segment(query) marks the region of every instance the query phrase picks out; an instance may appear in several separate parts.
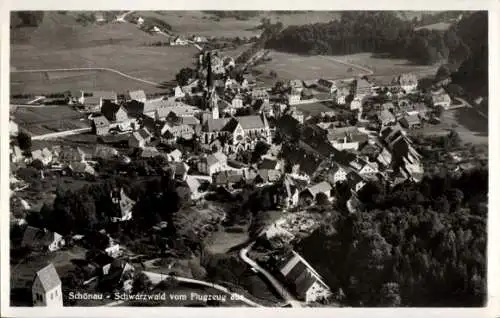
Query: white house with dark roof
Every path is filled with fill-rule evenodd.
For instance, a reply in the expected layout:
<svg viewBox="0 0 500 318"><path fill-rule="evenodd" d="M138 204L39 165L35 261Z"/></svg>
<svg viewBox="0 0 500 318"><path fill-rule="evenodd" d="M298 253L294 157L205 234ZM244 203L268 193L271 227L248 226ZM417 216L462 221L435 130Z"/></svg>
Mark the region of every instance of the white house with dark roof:
<svg viewBox="0 0 500 318"><path fill-rule="evenodd" d="M284 279L294 287L294 291L298 296L299 299L308 302L314 302L319 301L322 299L327 299L331 294L330 288L324 281L320 275L304 258L294 251L292 253L280 269L280 274L283 275Z"/></svg>
<svg viewBox="0 0 500 318"><path fill-rule="evenodd" d="M143 128L138 131L133 132L130 137L129 136L128 143L129 147L134 148L144 148L146 145L151 139L153 135L152 134L148 129L144 128Z"/></svg>
<svg viewBox="0 0 500 318"><path fill-rule="evenodd" d="M100 111L102 106L105 101L108 101L116 104L118 101L117 94L112 91L95 91L87 93L81 90L81 96L78 100L80 104L84 105L87 110L92 111Z"/></svg>
<svg viewBox="0 0 500 318"><path fill-rule="evenodd" d="M331 193L332 187L329 182L325 181L318 183L307 188L300 194L301 197L305 199L315 200L317 195L320 193L324 193L329 200L331 197Z"/></svg>
<svg viewBox="0 0 500 318"><path fill-rule="evenodd" d="M92 127L97 136L103 136L109 134L110 126L110 122L105 116L101 115L100 116L94 117L92 119Z"/></svg>
<svg viewBox="0 0 500 318"><path fill-rule="evenodd" d="M53 264L51 263L38 271L35 276L32 286L32 294L33 306L58 307L63 307L62 283L58 274Z"/></svg>
<svg viewBox="0 0 500 318"><path fill-rule="evenodd" d="M61 248L65 245L65 240L60 234L43 229L35 228L37 227L28 226L25 230L21 244L23 247L27 247L35 249L39 249L51 251L55 251Z"/></svg>

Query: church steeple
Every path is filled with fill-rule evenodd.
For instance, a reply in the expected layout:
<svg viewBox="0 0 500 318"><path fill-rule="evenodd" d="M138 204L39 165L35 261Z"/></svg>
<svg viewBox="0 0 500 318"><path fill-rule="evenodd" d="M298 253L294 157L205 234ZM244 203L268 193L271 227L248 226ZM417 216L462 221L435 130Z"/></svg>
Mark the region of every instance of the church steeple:
<svg viewBox="0 0 500 318"><path fill-rule="evenodd" d="M207 75L206 82L209 92L212 90L213 84L212 70L211 59L211 54L209 51L207 54Z"/></svg>

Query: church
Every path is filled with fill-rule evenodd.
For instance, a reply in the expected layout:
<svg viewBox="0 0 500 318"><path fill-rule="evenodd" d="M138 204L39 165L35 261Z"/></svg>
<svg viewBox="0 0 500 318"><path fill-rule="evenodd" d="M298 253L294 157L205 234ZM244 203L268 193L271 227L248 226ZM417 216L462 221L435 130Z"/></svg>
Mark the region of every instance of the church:
<svg viewBox="0 0 500 318"><path fill-rule="evenodd" d="M268 121L264 115L238 116L233 116L220 118L219 109L220 98L213 87L213 83L210 59L208 57L207 84L207 95L209 111L204 114L203 119L200 138L200 142L205 145L209 145L217 140L222 144L224 152L229 153L236 153L242 150L247 150L252 149L259 140L267 143L271 143L271 133Z"/></svg>

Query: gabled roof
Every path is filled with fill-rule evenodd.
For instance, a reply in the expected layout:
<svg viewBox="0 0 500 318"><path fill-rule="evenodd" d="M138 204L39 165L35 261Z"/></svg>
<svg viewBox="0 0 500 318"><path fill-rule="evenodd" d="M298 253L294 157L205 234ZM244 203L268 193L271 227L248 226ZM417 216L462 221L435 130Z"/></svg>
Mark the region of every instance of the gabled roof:
<svg viewBox="0 0 500 318"><path fill-rule="evenodd" d="M324 181L307 188L307 189L312 195L314 198L319 193L328 193L332 190L332 186L328 182Z"/></svg>
<svg viewBox="0 0 500 318"><path fill-rule="evenodd" d="M237 117L236 118L243 129L258 129L265 128L265 124L261 117L257 115L253 115L249 116L245 116Z"/></svg>
<svg viewBox="0 0 500 318"><path fill-rule="evenodd" d="M101 115L101 116L94 117L93 120L94 123L97 128L109 126L110 124L107 118L106 117Z"/></svg>
<svg viewBox="0 0 500 318"><path fill-rule="evenodd" d="M36 228L37 227L28 226L25 230L22 241L22 245L31 246L48 246L54 241L56 237L62 237L58 234L47 230Z"/></svg>
<svg viewBox="0 0 500 318"><path fill-rule="evenodd" d="M271 170L276 169L277 165L278 165L278 161L277 160L273 160L266 158L258 165L259 170L260 169L262 169Z"/></svg>
<svg viewBox="0 0 500 318"><path fill-rule="evenodd" d="M51 262L50 264L43 268L39 270L36 274L35 279L37 278L39 279L42 286L45 291L49 291L61 285L61 281L57 272L53 264Z"/></svg>
<svg viewBox="0 0 500 318"><path fill-rule="evenodd" d="M128 93L129 97L131 100L135 100L141 102L145 102L147 99L145 92L142 90L137 90L135 91L129 91Z"/></svg>
<svg viewBox="0 0 500 318"><path fill-rule="evenodd" d="M221 118L217 119L208 119L204 126L206 131L210 132L221 131L231 119L232 118Z"/></svg>

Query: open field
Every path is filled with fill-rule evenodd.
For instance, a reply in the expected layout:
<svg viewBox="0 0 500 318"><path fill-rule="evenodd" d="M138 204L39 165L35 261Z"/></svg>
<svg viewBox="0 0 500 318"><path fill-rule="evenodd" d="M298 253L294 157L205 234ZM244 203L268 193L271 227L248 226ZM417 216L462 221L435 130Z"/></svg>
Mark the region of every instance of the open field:
<svg viewBox="0 0 500 318"><path fill-rule="evenodd" d="M413 64L406 60L374 56L372 53L358 53L360 54L355 54L339 56L324 57L328 59L333 59L362 66L372 70L375 76L394 75L407 72L419 73L428 73L435 74L437 67L431 66ZM357 74L356 69L353 74Z"/></svg>
<svg viewBox="0 0 500 318"><path fill-rule="evenodd" d="M442 120L441 124L435 125L430 125L423 128L411 131L413 134L434 135L439 135L443 136L449 133L452 128L457 132L464 143L469 143L477 145L488 145L488 121L476 113L473 109L467 108L461 108L455 110L443 112L441 119Z"/></svg>
<svg viewBox="0 0 500 318"><path fill-rule="evenodd" d="M37 135L66 130L89 127L89 124L84 115L67 106L49 107L40 106L31 108L19 107L14 114L15 119L19 126L34 135Z"/></svg>
<svg viewBox="0 0 500 318"><path fill-rule="evenodd" d="M192 66L196 61L194 57L198 50L192 46L184 47L131 47L120 45L104 45L104 46L75 49L64 49L54 50L46 49L34 50L23 47L12 46L11 53L11 66L19 70L41 69L80 68L87 68L98 67L115 69L128 75L156 83L160 83L171 80L175 77L179 69ZM33 90L39 90L55 92L63 91L70 87L75 91L86 87L100 89L108 89L112 87L118 91L124 91L130 89L143 89L151 91L159 91L156 86L128 78L109 72L86 72L78 71L73 74L69 73L65 74L61 72L47 76L43 73L35 75L11 73L13 83L11 90L29 92Z"/></svg>
<svg viewBox="0 0 500 318"><path fill-rule="evenodd" d="M261 19L266 17L270 18L273 23L278 21L282 22L285 27L291 25L300 25L319 22L328 22L338 17L338 13L325 11L308 12L285 14L277 14L273 12L262 11L262 13L246 20L239 20L235 18L224 18L217 22L214 16L208 13L200 11L184 11L180 12L172 11L140 11L135 13L140 16L151 16L162 20L170 24L174 33L178 33L186 35L193 35L193 34L211 37L251 37L259 35L262 31L254 28L261 24Z"/></svg>
<svg viewBox="0 0 500 318"><path fill-rule="evenodd" d="M10 94L38 94L61 93L65 91L70 91L76 93L82 90L88 91L93 90L111 90L120 93L124 93L129 90L134 90L141 89L148 93L162 92L164 89L154 85L134 80L106 70L97 70L93 71L75 71L51 72L11 73L11 77Z"/></svg>
<svg viewBox="0 0 500 318"><path fill-rule="evenodd" d="M326 56L317 55L313 56L303 56L299 55L274 51L270 51L268 57L272 58L271 61L255 66L254 69L260 71L266 76L272 69L276 72L279 78L284 80L299 79L305 80L319 78L329 78L327 79L352 77L356 74L354 68L350 71L350 67L335 61Z"/></svg>

